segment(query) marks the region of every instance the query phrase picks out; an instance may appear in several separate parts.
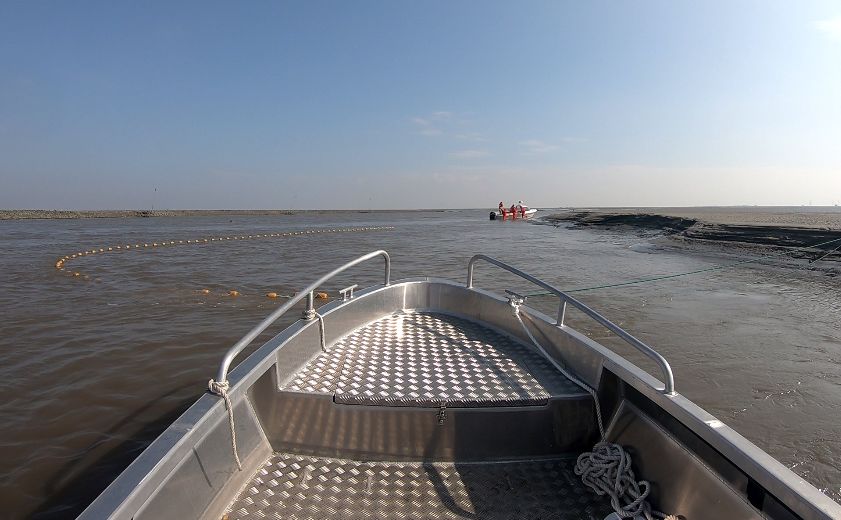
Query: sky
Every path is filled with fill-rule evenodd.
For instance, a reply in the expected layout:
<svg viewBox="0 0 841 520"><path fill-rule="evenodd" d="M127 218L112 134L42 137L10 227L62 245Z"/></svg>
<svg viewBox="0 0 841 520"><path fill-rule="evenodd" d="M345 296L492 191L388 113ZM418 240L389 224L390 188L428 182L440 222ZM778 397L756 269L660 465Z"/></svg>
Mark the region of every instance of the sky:
<svg viewBox="0 0 841 520"><path fill-rule="evenodd" d="M0 5L0 208L112 209L215 208L370 209L491 207L521 199L533 206L841 205L841 1L552 1L504 2L482 1L62 2L1 0Z"/></svg>

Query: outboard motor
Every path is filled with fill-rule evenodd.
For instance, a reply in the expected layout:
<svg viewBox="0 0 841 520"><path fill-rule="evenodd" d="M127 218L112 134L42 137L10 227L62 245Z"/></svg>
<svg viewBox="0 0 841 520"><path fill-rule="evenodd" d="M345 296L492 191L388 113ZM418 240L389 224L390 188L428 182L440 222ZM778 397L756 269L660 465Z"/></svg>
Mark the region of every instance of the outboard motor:
<svg viewBox="0 0 841 520"><path fill-rule="evenodd" d="M491 220L495 220L496 218L496 212L492 212L494 211L490 212L489 219Z"/></svg>

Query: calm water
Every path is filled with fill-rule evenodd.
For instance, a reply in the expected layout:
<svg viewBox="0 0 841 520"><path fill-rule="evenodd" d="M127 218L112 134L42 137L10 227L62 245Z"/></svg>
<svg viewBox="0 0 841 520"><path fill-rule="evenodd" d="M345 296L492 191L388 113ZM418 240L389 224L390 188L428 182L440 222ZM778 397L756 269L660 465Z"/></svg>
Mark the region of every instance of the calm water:
<svg viewBox="0 0 841 520"><path fill-rule="evenodd" d="M383 247L393 255L393 279L430 274L463 280L468 258L477 251L494 255L565 289L705 268L748 253L731 250L692 248L652 236L597 230L574 230L521 222L489 222L485 211L449 211L445 212L357 213L269 217L38 221L0 221L0 353L0 387L3 397L0 412L0 517L64 518L79 513L148 443L201 394L227 348L282 301L264 297L271 290L285 295L352 257ZM579 293L580 298L653 345L673 363L678 389L834 498L841 499L841 281L832 268L814 272L789 264L778 266L751 265L651 284ZM116 253L74 260L68 268L84 274L76 278L53 269L56 257L81 250L130 243L366 225L393 225L395 230L235 241ZM477 272L477 286L531 290L525 283L482 266ZM333 291L350 283L366 285L380 281L380 264L338 278L327 290ZM654 368L589 324L573 318L573 324L615 347L655 374ZM531 304L548 311L555 309L550 297L530 299ZM226 295L230 288L242 292L236 299Z"/></svg>

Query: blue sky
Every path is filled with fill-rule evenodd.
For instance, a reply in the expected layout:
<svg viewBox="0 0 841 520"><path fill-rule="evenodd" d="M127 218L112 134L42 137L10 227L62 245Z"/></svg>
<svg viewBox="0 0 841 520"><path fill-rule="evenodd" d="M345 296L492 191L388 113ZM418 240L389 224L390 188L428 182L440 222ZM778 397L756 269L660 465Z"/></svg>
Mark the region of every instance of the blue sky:
<svg viewBox="0 0 841 520"><path fill-rule="evenodd" d="M755 1L690 2L658 1L562 2L179 2L6 2L0 6L0 208L347 208L492 207L500 200L523 199L535 206L841 204L841 2Z"/></svg>

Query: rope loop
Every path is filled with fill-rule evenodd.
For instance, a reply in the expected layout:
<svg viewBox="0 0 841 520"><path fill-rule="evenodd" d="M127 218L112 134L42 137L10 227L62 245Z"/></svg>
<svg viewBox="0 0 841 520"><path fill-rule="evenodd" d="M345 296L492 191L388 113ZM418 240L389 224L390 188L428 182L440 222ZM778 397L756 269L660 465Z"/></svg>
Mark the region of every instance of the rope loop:
<svg viewBox="0 0 841 520"><path fill-rule="evenodd" d="M232 443L232 449L235 461L239 470L242 471L242 465L238 453L232 403L228 394L230 386L229 382L226 380L218 382L210 379L208 383L208 388L210 392L223 398L225 403L228 417Z"/></svg>

